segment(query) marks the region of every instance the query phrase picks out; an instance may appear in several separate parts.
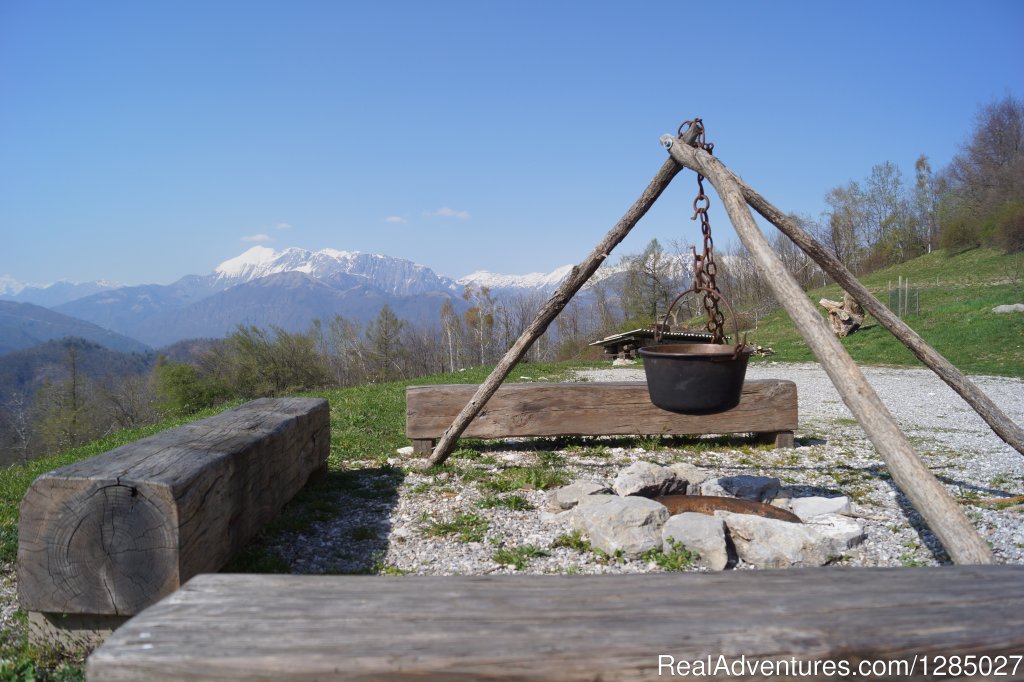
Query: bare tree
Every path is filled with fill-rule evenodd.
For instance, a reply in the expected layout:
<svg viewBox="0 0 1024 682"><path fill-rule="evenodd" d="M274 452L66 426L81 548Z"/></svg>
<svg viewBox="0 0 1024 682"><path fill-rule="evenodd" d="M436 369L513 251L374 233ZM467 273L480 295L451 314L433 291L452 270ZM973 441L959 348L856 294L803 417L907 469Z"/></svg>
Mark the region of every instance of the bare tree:
<svg viewBox="0 0 1024 682"><path fill-rule="evenodd" d="M405 351L403 358L403 376L408 378L440 373L444 372L448 361L448 356L443 331L436 326L404 324L401 333L401 344Z"/></svg>
<svg viewBox="0 0 1024 682"><path fill-rule="evenodd" d="M1024 249L1024 102L1011 96L983 107L978 116L974 132L938 179L940 197L939 208L940 237L942 245L949 248L960 248L985 243L1000 246L1010 252Z"/></svg>
<svg viewBox="0 0 1024 682"><path fill-rule="evenodd" d="M7 397L4 403L0 408L0 417L6 425L8 433L12 436L10 445L22 462L27 462L31 457L36 438L34 409L33 404L29 397L19 391L13 391Z"/></svg>
<svg viewBox="0 0 1024 682"><path fill-rule="evenodd" d="M362 333L358 324L339 315L335 315L329 323L325 341L327 363L335 383L340 386L354 385L363 382L367 373L367 362L362 341Z"/></svg>
<svg viewBox="0 0 1024 682"><path fill-rule="evenodd" d="M441 330L444 338L447 354L449 371L455 371L462 363L462 350L464 331L459 317L451 300L446 298L441 308L440 315Z"/></svg>
<svg viewBox="0 0 1024 682"><path fill-rule="evenodd" d="M915 174L914 205L917 216L917 222L929 254L935 248L937 235L937 197L932 170L926 155L921 154L915 163Z"/></svg>
<svg viewBox="0 0 1024 682"><path fill-rule="evenodd" d="M491 335L495 321L495 302L488 287L484 286L477 288L468 285L464 290L463 298L472 305L464 314L467 327L472 331L475 343L479 351L479 364L484 365L490 356L490 351L493 345Z"/></svg>
<svg viewBox="0 0 1024 682"><path fill-rule="evenodd" d="M625 317L627 320L651 324L667 311L668 305L677 293L682 290L685 277L685 272L680 259L666 252L655 238L638 254L624 256L622 261L626 269L620 296Z"/></svg>
<svg viewBox="0 0 1024 682"><path fill-rule="evenodd" d="M796 244L780 231L774 230L770 234L769 240L773 249L780 258L787 269L804 289L811 286L815 278L821 271L817 264L799 248ZM808 216L791 213L788 217L809 233L815 233L820 232L820 227Z"/></svg>
<svg viewBox="0 0 1024 682"><path fill-rule="evenodd" d="M118 379L108 377L98 389L98 396L102 402L107 419L114 428L133 428L156 421L158 412L156 408L156 394L152 379L147 376L133 375Z"/></svg>
<svg viewBox="0 0 1024 682"><path fill-rule="evenodd" d="M828 208L825 213L825 227L821 233L824 243L843 264L853 272L858 274L862 271L868 232L868 218L864 209L863 191L857 182L851 181L846 185L833 188L826 194L825 199Z"/></svg>

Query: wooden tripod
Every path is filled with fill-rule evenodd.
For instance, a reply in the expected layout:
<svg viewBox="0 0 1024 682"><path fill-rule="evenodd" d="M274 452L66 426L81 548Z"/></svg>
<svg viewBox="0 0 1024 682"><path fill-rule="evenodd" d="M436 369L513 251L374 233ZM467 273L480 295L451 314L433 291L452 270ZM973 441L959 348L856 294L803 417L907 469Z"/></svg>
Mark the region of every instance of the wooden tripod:
<svg viewBox="0 0 1024 682"><path fill-rule="evenodd" d="M955 563L982 564L994 562L990 549L946 490L929 471L864 376L769 245L751 216L747 202L789 237L902 342L970 404L1005 442L1024 454L1024 432L958 370L883 306L819 243L744 183L717 158L695 146L695 125L679 137L665 135L660 139L671 155L637 201L579 266L572 272L498 364L441 437L426 466L444 463L457 440L534 342L648 210L683 166L704 175L716 188L741 241L767 275L770 287L824 368L843 399L881 455L896 482L941 541Z"/></svg>

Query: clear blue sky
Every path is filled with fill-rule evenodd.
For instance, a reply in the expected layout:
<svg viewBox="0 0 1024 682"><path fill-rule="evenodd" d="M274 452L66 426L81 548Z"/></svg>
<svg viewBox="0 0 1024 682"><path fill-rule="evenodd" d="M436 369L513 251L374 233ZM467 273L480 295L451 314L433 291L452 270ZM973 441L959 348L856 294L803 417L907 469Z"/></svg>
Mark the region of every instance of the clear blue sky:
<svg viewBox="0 0 1024 682"><path fill-rule="evenodd" d="M630 205L666 157L657 139L688 117L702 116L719 157L783 210L818 215L828 188L867 175L872 165L891 159L911 177L916 156L927 153L936 169L946 164L969 132L978 106L1007 95L1024 96L1024 2L617 2L517 2L171 1L96 2L0 0L0 272L24 281L113 279L129 284L172 281L187 273L203 273L255 244L355 250L406 257L453 277L481 268L508 273L543 271L580 260ZM653 237L694 242L699 232L687 213L696 183L682 174L619 251L638 251ZM711 213L721 243L734 239L717 201Z"/></svg>

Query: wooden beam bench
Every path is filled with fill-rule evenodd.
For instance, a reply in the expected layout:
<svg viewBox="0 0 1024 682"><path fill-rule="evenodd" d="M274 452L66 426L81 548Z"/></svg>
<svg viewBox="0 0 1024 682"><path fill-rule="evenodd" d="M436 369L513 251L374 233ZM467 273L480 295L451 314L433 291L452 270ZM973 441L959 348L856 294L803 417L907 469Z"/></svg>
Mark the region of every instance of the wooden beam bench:
<svg viewBox="0 0 1024 682"><path fill-rule="evenodd" d="M793 431L798 425L796 384L783 380L753 380L745 382L739 404L733 408L716 414L694 415L677 414L656 407L650 400L645 382L591 383L516 383L502 385L464 432L464 437L485 439L511 437L635 435L684 435L754 433L780 447L793 447ZM412 440L415 453L431 452L435 443L474 394L477 385L452 385L413 386L407 387L407 437Z"/></svg>
<svg viewBox="0 0 1024 682"><path fill-rule="evenodd" d="M27 491L20 508L17 580L21 607L30 612L30 635L34 641L93 642L133 615L176 590L192 576L221 569L305 484L312 474L325 469L329 446L329 406L324 399L289 398L256 400L206 419L192 422L41 475Z"/></svg>
<svg viewBox="0 0 1024 682"><path fill-rule="evenodd" d="M862 660L912 661L914 657L964 655L1011 657L1005 673L1024 650L1024 567L995 565L930 568L834 568L744 572L599 576L483 576L427 577L251 575L203 575L125 624L87 659L87 680L393 680L573 680L665 678L680 661L764 661L848 661L852 667ZM876 678L925 679L918 659L916 674L882 675ZM727 670L701 678L739 679ZM766 675L763 679L797 679L805 675ZM1019 661L1012 679L1024 676L1024 662Z"/></svg>

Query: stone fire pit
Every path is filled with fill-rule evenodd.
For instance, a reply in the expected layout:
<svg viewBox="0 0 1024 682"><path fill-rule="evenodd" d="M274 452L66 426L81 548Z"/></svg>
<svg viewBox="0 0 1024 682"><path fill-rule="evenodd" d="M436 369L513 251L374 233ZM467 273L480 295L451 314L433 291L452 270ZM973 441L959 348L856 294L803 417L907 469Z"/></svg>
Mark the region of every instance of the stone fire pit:
<svg viewBox="0 0 1024 682"><path fill-rule="evenodd" d="M610 487L598 481L580 480L547 493L545 514L567 516L573 528L586 535L592 546L610 555L636 557L658 547L667 552L681 544L698 555L697 564L714 571L736 566L738 559L755 568L783 568L791 566L820 566L840 557L866 537L860 523L843 514L850 511L849 497L782 497L778 478L746 475L720 477L713 471L684 464L664 466L638 460L618 473ZM750 514L716 511L712 515L690 512L673 515L653 498L678 494L722 496L768 503L796 514L803 523L794 523Z"/></svg>

